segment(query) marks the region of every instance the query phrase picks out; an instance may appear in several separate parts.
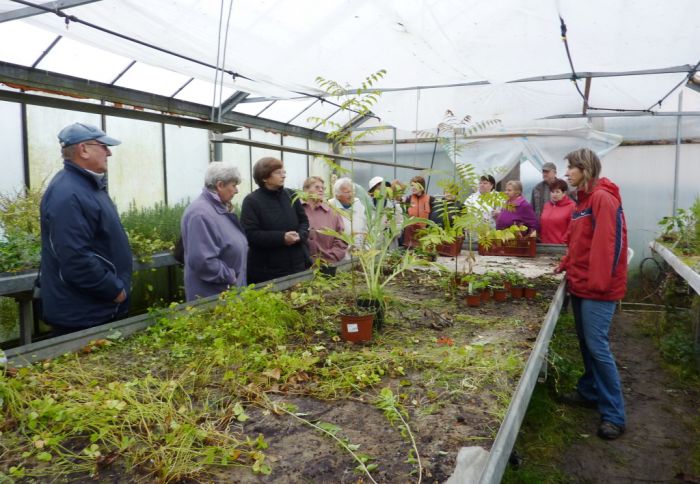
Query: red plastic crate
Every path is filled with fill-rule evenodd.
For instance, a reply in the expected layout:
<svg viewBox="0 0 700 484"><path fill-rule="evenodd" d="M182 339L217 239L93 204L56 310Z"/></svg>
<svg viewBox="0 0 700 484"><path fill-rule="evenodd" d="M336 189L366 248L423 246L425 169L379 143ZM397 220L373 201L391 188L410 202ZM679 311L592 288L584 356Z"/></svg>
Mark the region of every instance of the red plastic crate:
<svg viewBox="0 0 700 484"><path fill-rule="evenodd" d="M498 256L536 257L536 237L525 237L503 242L499 241L496 241L487 249L480 243L478 250L479 255Z"/></svg>

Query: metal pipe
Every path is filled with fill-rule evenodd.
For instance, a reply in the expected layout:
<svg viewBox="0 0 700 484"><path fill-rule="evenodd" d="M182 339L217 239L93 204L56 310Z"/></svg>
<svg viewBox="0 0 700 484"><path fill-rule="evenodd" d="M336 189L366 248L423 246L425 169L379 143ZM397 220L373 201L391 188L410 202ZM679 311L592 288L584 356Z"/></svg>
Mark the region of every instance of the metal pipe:
<svg viewBox="0 0 700 484"><path fill-rule="evenodd" d="M344 160L372 164L372 165L391 166L419 170L423 170L424 168L407 165L403 165L356 157L354 156L323 152L288 146L282 146L275 144L230 137L214 134L211 140L214 143L229 143L238 144L266 149L309 155L317 157L325 157L337 160Z"/></svg>
<svg viewBox="0 0 700 484"><path fill-rule="evenodd" d="M673 195L672 216L675 216L678 206L678 192L679 170L680 157L681 135L681 130L682 110L683 90L680 90L678 98L678 111L676 131L676 148L675 152L674 175Z"/></svg>
<svg viewBox="0 0 700 484"><path fill-rule="evenodd" d="M392 159L394 166L394 179L397 179L397 169L396 165L397 161L397 131L396 127L392 127L393 134L392 139Z"/></svg>

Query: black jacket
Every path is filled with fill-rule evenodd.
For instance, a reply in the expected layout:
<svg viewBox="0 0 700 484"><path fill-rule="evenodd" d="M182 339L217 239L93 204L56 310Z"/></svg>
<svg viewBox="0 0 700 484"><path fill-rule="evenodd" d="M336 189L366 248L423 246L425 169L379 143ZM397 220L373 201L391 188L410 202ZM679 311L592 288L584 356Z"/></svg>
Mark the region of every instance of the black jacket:
<svg viewBox="0 0 700 484"><path fill-rule="evenodd" d="M309 223L301 202L298 200L292 203L293 191L284 188L274 191L261 187L244 198L241 213L241 222L245 230L249 245L248 260L248 283L257 283L303 271L309 266L308 252L305 248L308 239ZM302 241L292 246L284 246L284 234L289 231L297 231Z"/></svg>
<svg viewBox="0 0 700 484"><path fill-rule="evenodd" d="M51 181L41 201L41 280L43 311L46 320L53 325L70 328L87 328L126 315L130 299L120 304L113 302L123 289L129 296L132 273L132 256L127 236L122 226L116 209L106 190L106 179L99 179L70 161L65 160L63 169Z"/></svg>

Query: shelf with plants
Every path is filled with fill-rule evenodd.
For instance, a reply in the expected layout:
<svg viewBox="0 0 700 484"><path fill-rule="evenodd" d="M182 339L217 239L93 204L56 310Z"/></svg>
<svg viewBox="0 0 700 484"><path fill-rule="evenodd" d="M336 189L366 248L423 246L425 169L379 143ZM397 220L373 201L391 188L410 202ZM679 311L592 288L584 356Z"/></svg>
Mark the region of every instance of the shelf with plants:
<svg viewBox="0 0 700 484"><path fill-rule="evenodd" d="M185 305L153 315L153 326L127 339L114 334L95 338L76 354L69 354L44 363L6 372L0 378L0 391L8 424L2 432L6 443L2 471L11 478L38 479L50 478L99 479L118 471L125 479L246 481L268 473L271 479L326 481L348 472L366 480L411 482L429 474L442 481L451 475L459 448L465 445L491 446L513 397L559 282L542 276L532 280L544 296L536 301L512 300L471 309L445 291L443 274L430 270L416 269L403 272L384 285L386 327L367 344L344 343L338 336L338 316L354 298L350 272L331 278L318 277L280 292L247 289L223 294L217 304L207 306Z"/></svg>
<svg viewBox="0 0 700 484"><path fill-rule="evenodd" d="M13 194L0 194L0 279L8 277L12 274L23 273L37 269L40 261L41 243L41 235L39 217L39 210L42 193L41 189L29 189ZM159 203L152 207L138 208L133 204L120 217L128 236L134 257L141 265L150 262L152 254L170 251L179 236L180 228L180 220L187 204L182 203L171 206Z"/></svg>
<svg viewBox="0 0 700 484"><path fill-rule="evenodd" d="M660 237L650 243L650 247L669 263L679 275L686 279L696 292L700 295L700 196L689 209L677 209L676 215L664 217L660 220L659 225L662 230Z"/></svg>
<svg viewBox="0 0 700 484"><path fill-rule="evenodd" d="M0 304L0 319L4 323L0 327L0 343L9 344L15 339L20 344L28 344L36 330L31 301L31 293L39 265L41 240L39 217L39 209L42 193L41 189L31 189L12 194L0 194ZM173 279L170 275L166 278L161 274L152 272L159 269L178 265L170 252L179 233L180 219L186 204L177 204L170 207L158 203L153 207L139 209L132 205L120 218L127 232L134 257L134 272L138 273L134 279L135 297L132 307L136 310L152 305L161 299L171 299L170 295L177 292L176 288L155 287L161 282Z"/></svg>

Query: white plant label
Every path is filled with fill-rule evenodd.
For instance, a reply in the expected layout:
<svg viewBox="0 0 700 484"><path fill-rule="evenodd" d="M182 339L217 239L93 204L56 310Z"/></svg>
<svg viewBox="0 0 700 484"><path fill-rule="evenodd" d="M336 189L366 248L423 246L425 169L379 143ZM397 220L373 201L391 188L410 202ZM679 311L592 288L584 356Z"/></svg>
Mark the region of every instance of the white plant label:
<svg viewBox="0 0 700 484"><path fill-rule="evenodd" d="M346 327L348 333L355 333L359 332L359 329L357 324L347 324Z"/></svg>

